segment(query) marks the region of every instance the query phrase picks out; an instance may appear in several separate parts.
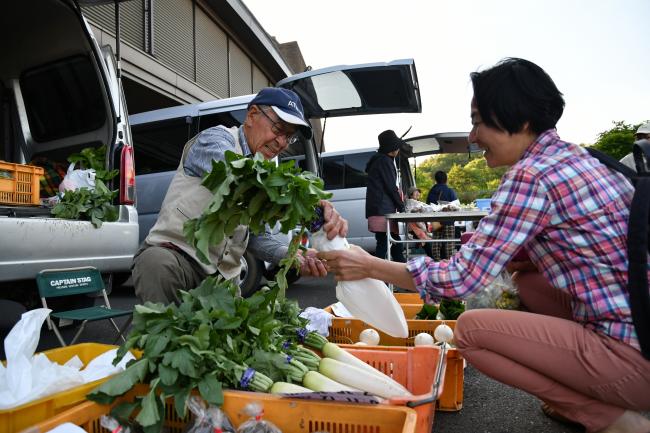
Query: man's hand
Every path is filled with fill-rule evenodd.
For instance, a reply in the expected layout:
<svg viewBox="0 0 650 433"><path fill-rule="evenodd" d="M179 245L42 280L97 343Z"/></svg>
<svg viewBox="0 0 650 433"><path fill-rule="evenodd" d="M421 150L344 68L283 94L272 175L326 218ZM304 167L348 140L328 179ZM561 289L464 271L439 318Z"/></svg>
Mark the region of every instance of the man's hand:
<svg viewBox="0 0 650 433"><path fill-rule="evenodd" d="M325 200L321 200L320 203L323 209L324 219L325 223L323 229L330 240L336 237L337 235L343 237L347 236L348 228L348 222L338 213L330 202Z"/></svg>
<svg viewBox="0 0 650 433"><path fill-rule="evenodd" d="M300 267L300 272L301 276L305 276L324 277L327 275L327 270L325 266L321 260L316 257L317 251L313 249L309 249L306 251L299 251L297 257L301 264Z"/></svg>

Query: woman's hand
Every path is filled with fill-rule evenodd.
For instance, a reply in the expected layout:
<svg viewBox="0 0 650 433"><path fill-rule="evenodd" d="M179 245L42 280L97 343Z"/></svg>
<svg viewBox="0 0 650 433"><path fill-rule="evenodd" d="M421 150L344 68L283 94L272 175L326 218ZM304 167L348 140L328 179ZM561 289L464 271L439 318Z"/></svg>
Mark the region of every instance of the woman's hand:
<svg viewBox="0 0 650 433"><path fill-rule="evenodd" d="M325 252L319 252L317 257L325 261L325 266L330 272L334 273L337 281L341 281L358 280L370 277L370 271L372 268L372 263L375 257L371 255L361 248L352 244L349 249Z"/></svg>
<svg viewBox="0 0 650 433"><path fill-rule="evenodd" d="M309 249L306 251L299 251L297 257L300 262L300 275L304 276L325 277L327 274L327 270L324 264L317 256L317 251L313 249Z"/></svg>
<svg viewBox="0 0 650 433"><path fill-rule="evenodd" d="M346 237L348 230L348 222L340 215L329 201L321 200L320 203L323 209L324 219L325 223L323 229L330 240L336 237L337 235L341 237Z"/></svg>

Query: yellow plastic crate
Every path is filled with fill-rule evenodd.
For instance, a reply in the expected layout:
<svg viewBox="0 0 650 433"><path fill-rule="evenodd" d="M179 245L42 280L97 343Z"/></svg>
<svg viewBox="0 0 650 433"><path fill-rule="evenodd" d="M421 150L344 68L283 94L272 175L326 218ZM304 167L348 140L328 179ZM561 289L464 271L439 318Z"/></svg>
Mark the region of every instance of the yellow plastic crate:
<svg viewBox="0 0 650 433"><path fill-rule="evenodd" d="M436 327L443 322L455 330L456 320L422 320L408 319L408 317L414 317L422 306L411 304L401 304L407 318L408 338L393 337L358 319L334 317L329 332L328 340L344 347L357 348L354 344L359 341L359 335L364 329L371 328L376 329L380 336L380 347L392 346L405 347L414 347L414 337L418 334L424 332L433 336ZM464 360L456 348L448 349L447 358L447 366L444 381L444 390L437 403L437 409L444 411L457 411L462 409L464 374Z"/></svg>
<svg viewBox="0 0 650 433"><path fill-rule="evenodd" d="M40 204L40 178L44 173L43 167L11 163L0 161L0 204L31 206Z"/></svg>
<svg viewBox="0 0 650 433"><path fill-rule="evenodd" d="M264 419L273 422L285 433L312 433L316 432L365 433L415 433L417 416L413 409L399 406L379 405L366 405L283 398L269 394L225 390L224 395L224 403L222 407L236 428L250 417L242 411L248 403L255 401L263 405ZM85 402L48 420L37 424L27 429L22 433L44 433L63 423L68 422L78 425L90 433L111 433L99 425L101 415L108 414L111 406L97 404L93 402ZM189 416L183 419L177 418L171 398L166 404L164 425L169 433L183 433L186 429L186 425L193 420ZM128 393L125 399L130 400L134 393ZM135 391L136 395L146 391Z"/></svg>
<svg viewBox="0 0 650 433"><path fill-rule="evenodd" d="M104 378L93 382L75 387L68 390L53 394L16 407L11 409L0 410L0 433L14 433L34 424L47 419L65 410L86 400L86 394L109 378ZM63 364L76 355L86 366L92 359L118 346L95 343L83 343L41 352L52 361Z"/></svg>

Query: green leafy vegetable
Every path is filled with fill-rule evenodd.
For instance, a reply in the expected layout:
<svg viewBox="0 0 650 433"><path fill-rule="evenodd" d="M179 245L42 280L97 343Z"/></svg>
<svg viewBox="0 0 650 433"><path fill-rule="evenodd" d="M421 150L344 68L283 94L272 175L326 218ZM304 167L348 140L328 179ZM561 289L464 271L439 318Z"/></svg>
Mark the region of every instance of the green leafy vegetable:
<svg viewBox="0 0 650 433"><path fill-rule="evenodd" d="M459 315L465 311L465 305L462 301L456 300L443 299L440 303L439 309L445 320L456 320Z"/></svg>
<svg viewBox="0 0 650 433"><path fill-rule="evenodd" d="M273 161L267 161L259 154L252 158L247 158L232 152L226 152L225 161L212 161L212 171L204 177L202 184L213 193L213 197L201 216L187 221L184 225L184 234L189 243L196 248L198 258L205 263L210 263L208 250L211 245L217 245L226 237L232 235L238 225L247 225L252 233L257 234L264 233L266 223L272 227L279 223L283 233L288 233L297 227L302 227L301 232L293 238L286 258L281 261L280 269L275 278L280 290L279 296L283 299L287 285L286 274L291 267L298 267L299 262L296 258L300 239L307 225L316 218L315 210L321 199L328 198L332 195L323 191L323 181L310 172L303 172L290 161L276 166Z"/></svg>
<svg viewBox="0 0 650 433"><path fill-rule="evenodd" d="M118 220L118 208L111 203L117 194L117 190L112 191L105 185L118 174L118 170L106 170L106 145L96 148L89 147L84 149L79 153L70 155L67 160L72 163L79 163L82 168L95 170L95 189L82 188L75 190L67 190L59 202L53 208L52 213L56 218L78 220L90 220L95 228L100 228L103 222L113 222Z"/></svg>
<svg viewBox="0 0 650 433"><path fill-rule="evenodd" d="M415 318L421 320L436 320L437 318L438 309L437 305L424 303L421 310L417 313Z"/></svg>
<svg viewBox="0 0 650 433"><path fill-rule="evenodd" d="M206 401L219 406L223 401L222 388L268 391L275 379L299 384L308 369L318 368L318 358L312 353L299 347L299 330L303 330L308 320L298 317L299 309L296 301L278 298L279 287L255 292L249 299L235 296L237 288L233 282L209 276L196 289L180 292L182 303L167 305L151 303L136 305L133 317L133 327L124 343L119 349L114 363L119 362L130 349L142 351L142 359L130 363L127 370L109 379L89 394L89 399L105 404L111 403L138 384L150 383L150 391L130 404L118 406L121 417L128 417L139 408L139 413L135 420L148 432L159 432L164 415L164 402L167 397L174 397L176 414L182 418L186 412L186 400L192 391L198 391Z"/></svg>
<svg viewBox="0 0 650 433"><path fill-rule="evenodd" d="M101 180L107 182L117 175L119 171L114 169L110 171L106 170L106 146L103 145L96 148L90 147L82 149L79 153L73 154L68 157L68 162L73 163L79 163L80 167L86 169L94 169L96 173L96 178Z"/></svg>
<svg viewBox="0 0 650 433"><path fill-rule="evenodd" d="M94 191L87 188L82 188L75 190L67 190L61 199L52 210L52 214L57 218L90 221L97 228L101 227L103 222L113 222L118 220L118 211L116 206L111 203L118 191L110 191L101 180L96 179L96 185Z"/></svg>

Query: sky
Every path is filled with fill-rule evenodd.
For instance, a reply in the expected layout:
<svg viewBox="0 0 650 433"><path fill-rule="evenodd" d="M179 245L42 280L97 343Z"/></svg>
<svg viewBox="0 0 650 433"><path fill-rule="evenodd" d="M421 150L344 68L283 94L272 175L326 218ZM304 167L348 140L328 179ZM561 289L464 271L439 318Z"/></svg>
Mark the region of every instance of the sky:
<svg viewBox="0 0 650 433"><path fill-rule="evenodd" d="M328 119L325 133L325 148L329 151L377 146L377 134L386 129L394 129L399 136L412 127L406 138L440 132L466 131L470 129L469 106L472 95L469 73L490 67L504 57L521 57L538 64L549 74L565 97L566 107L557 127L561 138L579 144L593 144L600 133L611 128L613 120L636 124L650 119L650 0L324 0L243 0L263 28L280 42L297 41L306 63L314 69L336 65L381 62L407 58L415 59L422 100L422 113L370 115Z"/></svg>

